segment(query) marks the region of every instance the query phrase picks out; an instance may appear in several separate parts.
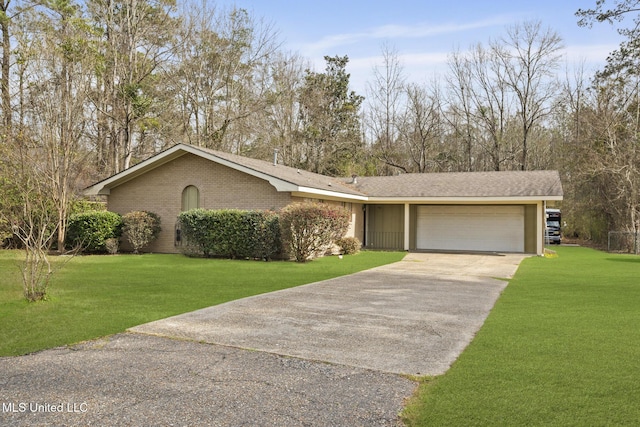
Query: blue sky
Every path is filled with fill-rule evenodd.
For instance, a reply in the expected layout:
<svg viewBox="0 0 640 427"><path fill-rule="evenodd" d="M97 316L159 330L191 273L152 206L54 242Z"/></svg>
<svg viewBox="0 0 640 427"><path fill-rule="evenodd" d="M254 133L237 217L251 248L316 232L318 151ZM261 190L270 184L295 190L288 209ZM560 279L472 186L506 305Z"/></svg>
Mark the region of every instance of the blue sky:
<svg viewBox="0 0 640 427"><path fill-rule="evenodd" d="M323 56L348 55L350 60L347 70L351 75L352 88L364 95L365 82L370 79L373 66L382 65L381 48L384 43L396 49L409 81L426 82L445 72L447 55L456 50L466 51L471 45L479 43L487 44L490 39L504 35L506 27L526 21L539 20L543 26L554 30L564 39L566 63L571 67L583 60L588 70L600 68L611 50L616 49L622 39L610 24L596 24L591 29L578 27L575 13L578 9L594 7L595 0L519 0L505 1L459 0L455 1L409 0L341 0L218 0L217 6L235 5L249 10L253 16L270 22L279 32L285 49L295 51L311 61L317 71L324 70Z"/></svg>

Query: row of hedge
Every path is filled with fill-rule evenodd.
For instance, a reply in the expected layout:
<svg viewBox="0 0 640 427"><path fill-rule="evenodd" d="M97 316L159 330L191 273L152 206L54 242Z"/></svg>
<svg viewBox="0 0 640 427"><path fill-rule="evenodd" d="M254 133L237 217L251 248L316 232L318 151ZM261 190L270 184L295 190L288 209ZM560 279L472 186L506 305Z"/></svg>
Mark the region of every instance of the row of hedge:
<svg viewBox="0 0 640 427"><path fill-rule="evenodd" d="M252 211L231 209L223 210L214 210L196 209L181 213L178 219L185 252L192 255L213 256L233 258L252 258L256 259L291 258L301 262L323 255L336 243L341 247L341 252L349 254L357 252L361 244L356 238L343 238L348 228L350 215L348 211L338 206L314 203L296 203L285 207L277 213L270 211Z"/></svg>
<svg viewBox="0 0 640 427"><path fill-rule="evenodd" d="M282 252L282 244L278 219L278 215L269 211L253 211L229 209L219 210L195 209L181 213L178 218L183 244L183 252L192 255L215 256L233 258L255 258L268 260L279 256Z"/></svg>
<svg viewBox="0 0 640 427"><path fill-rule="evenodd" d="M287 206L279 212L229 209L215 210L196 209L180 213L178 217L179 240L183 253L193 256L263 259L292 258L301 262L323 255L335 244L339 245L342 253L348 254L358 252L361 243L356 238L344 238L350 219L350 213L342 207L315 203L299 203ZM70 244L89 252L113 252L112 247L124 233L135 252L144 247L157 236L160 230L160 218L151 212L132 212L124 216L109 211L91 211L73 214L69 222L67 238Z"/></svg>

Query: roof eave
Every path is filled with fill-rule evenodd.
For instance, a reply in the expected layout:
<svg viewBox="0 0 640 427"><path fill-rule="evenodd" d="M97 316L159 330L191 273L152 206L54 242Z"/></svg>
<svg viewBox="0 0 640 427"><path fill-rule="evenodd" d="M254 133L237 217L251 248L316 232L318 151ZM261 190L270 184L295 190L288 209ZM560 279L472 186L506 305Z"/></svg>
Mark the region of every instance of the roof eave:
<svg viewBox="0 0 640 427"><path fill-rule="evenodd" d="M488 196L466 197L416 197L386 196L368 197L366 202L373 203L410 203L414 204L423 203L431 203L444 204L448 203L455 204L461 204L470 203L474 204L483 203L529 203L543 201L560 201L564 198L560 195L542 195L538 196Z"/></svg>
<svg viewBox="0 0 640 427"><path fill-rule="evenodd" d="M357 195L345 193L338 191L325 190L309 187L305 187L301 186L296 189L292 191L292 195L298 197L309 197L311 196L315 197L322 196L323 198L335 200L342 200L357 201L366 202L371 198L363 195Z"/></svg>

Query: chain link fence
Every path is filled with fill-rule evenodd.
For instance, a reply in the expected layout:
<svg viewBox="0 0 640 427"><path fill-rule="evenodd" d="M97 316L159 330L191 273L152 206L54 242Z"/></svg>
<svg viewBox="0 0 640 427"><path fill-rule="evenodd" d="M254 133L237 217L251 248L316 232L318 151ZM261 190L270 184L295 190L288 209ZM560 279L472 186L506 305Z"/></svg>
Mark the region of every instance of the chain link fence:
<svg viewBox="0 0 640 427"><path fill-rule="evenodd" d="M608 251L618 253L629 253L638 255L640 252L640 232L612 231L608 232Z"/></svg>

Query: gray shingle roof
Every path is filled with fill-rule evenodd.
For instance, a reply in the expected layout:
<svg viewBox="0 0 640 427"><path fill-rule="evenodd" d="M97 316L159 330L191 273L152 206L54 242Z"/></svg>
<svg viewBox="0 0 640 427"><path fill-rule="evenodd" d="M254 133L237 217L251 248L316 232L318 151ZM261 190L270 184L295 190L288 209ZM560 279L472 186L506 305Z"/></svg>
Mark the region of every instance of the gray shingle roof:
<svg viewBox="0 0 640 427"><path fill-rule="evenodd" d="M560 177L557 171L530 171L406 174L395 176L373 177L359 177L356 184L351 184L352 178L335 178L265 161L195 146L179 144L131 168L95 184L86 190L87 194L108 194L108 189L117 186L175 158L188 153L202 156L268 180L282 191L298 191L364 200L368 198L387 198L391 199L412 198L510 198L527 197L545 199L561 199L563 194Z"/></svg>
<svg viewBox="0 0 640 427"><path fill-rule="evenodd" d="M406 174L384 177L359 177L354 188L372 197L427 197L431 198L446 197L456 198L475 197L527 197L562 196L563 192L558 171L501 171L496 172L437 173L417 174Z"/></svg>
<svg viewBox="0 0 640 427"><path fill-rule="evenodd" d="M300 186L336 191L354 195L365 195L371 197L517 197L562 196L563 192L558 171L515 171L403 174L395 176L367 177L358 177L356 185L350 184L353 178L334 178L281 165L274 166L273 163L217 151L199 148L216 156Z"/></svg>

